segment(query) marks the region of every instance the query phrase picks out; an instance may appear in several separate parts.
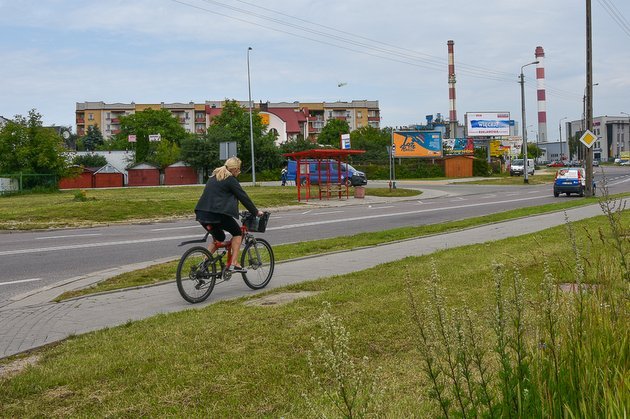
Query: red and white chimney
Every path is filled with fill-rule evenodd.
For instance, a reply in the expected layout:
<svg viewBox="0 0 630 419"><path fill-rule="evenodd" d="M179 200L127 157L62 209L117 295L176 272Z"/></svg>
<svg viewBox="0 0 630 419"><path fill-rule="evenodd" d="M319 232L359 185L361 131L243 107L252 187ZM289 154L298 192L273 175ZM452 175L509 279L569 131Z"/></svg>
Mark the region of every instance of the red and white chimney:
<svg viewBox="0 0 630 419"><path fill-rule="evenodd" d="M449 95L449 105L450 107L449 116L450 138L456 138L457 128L456 98L455 86L456 80L455 74L454 59L454 41L450 39L447 43L448 47L448 73Z"/></svg>
<svg viewBox="0 0 630 419"><path fill-rule="evenodd" d="M546 104L545 79L544 62L544 50L542 46L537 46L535 52L535 57L538 62L536 69L537 89L538 117L538 140L541 142L547 142L547 127Z"/></svg>

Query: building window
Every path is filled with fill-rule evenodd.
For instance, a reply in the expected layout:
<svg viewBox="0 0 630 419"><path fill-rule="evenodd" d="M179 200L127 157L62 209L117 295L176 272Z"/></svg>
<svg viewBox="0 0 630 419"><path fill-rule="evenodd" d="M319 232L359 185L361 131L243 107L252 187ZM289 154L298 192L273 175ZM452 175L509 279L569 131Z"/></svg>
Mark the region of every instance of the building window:
<svg viewBox="0 0 630 419"><path fill-rule="evenodd" d="M357 114L357 118L362 118L362 111L358 111Z"/></svg>
<svg viewBox="0 0 630 419"><path fill-rule="evenodd" d="M88 120L92 121L93 119L94 121L94 115L93 113L89 113L88 116Z"/></svg>

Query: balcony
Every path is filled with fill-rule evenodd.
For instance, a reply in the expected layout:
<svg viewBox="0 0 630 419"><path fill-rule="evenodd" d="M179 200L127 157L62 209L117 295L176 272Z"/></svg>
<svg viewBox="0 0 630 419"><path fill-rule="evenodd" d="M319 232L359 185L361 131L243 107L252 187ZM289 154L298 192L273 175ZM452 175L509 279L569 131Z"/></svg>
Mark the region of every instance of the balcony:
<svg viewBox="0 0 630 419"><path fill-rule="evenodd" d="M195 117L195 122L198 123L205 123L206 120L205 117L197 117L196 119Z"/></svg>
<svg viewBox="0 0 630 419"><path fill-rule="evenodd" d="M122 131L119 129L112 129L112 135L116 135L120 133Z"/></svg>
<svg viewBox="0 0 630 419"><path fill-rule="evenodd" d="M77 118L76 121L77 124L84 124L85 122L84 118Z"/></svg>
<svg viewBox="0 0 630 419"><path fill-rule="evenodd" d="M368 116L368 121L380 121L380 117L378 116Z"/></svg>
<svg viewBox="0 0 630 419"><path fill-rule="evenodd" d="M120 122L119 118L112 118L111 121L112 124L119 124Z"/></svg>

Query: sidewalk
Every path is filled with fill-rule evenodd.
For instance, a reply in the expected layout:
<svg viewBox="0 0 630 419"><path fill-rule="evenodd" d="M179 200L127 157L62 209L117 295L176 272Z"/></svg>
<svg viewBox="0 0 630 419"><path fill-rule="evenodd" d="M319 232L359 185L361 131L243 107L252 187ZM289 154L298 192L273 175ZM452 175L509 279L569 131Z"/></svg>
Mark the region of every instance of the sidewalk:
<svg viewBox="0 0 630 419"><path fill-rule="evenodd" d="M265 290L252 291L238 278L217 286L206 303L194 305L188 304L180 297L174 281L153 286L83 297L58 303L48 302L61 292L59 288L52 288L27 296L0 309L0 358L5 357L65 339L69 336L123 324L129 321L142 319L158 314L203 307L214 302L253 294L287 285L365 269L384 263L401 259L410 256L418 256L449 248L495 240L532 233L564 223L564 211L530 217L525 221L520 219L443 234L398 242L380 246L335 253L278 263L271 283ZM602 214L599 204L566 211L570 221L574 221Z"/></svg>

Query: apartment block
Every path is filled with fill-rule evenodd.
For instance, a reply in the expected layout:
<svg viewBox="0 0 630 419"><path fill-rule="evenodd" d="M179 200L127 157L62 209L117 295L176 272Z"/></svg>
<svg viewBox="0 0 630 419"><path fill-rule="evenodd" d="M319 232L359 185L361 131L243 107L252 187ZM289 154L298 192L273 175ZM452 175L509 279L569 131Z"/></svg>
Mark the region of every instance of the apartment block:
<svg viewBox="0 0 630 419"><path fill-rule="evenodd" d="M347 121L352 131L368 125L380 129L380 111L378 101L354 100L350 102L279 102L275 103L267 102L252 103L253 107L258 110L269 130L274 130L278 138L277 143L280 144L295 138L299 135L315 140L328 120L339 119ZM119 103L110 104L102 102L76 102L76 131L79 136L85 135L89 126L97 125L105 138L118 134L120 130L120 117L132 114L148 108L157 110L166 108L176 117L187 132L202 134L206 131L213 117L221 112L223 101L207 101L199 105L193 102L183 103L142 104L133 102L129 104ZM250 105L246 100L238 103L247 110Z"/></svg>

